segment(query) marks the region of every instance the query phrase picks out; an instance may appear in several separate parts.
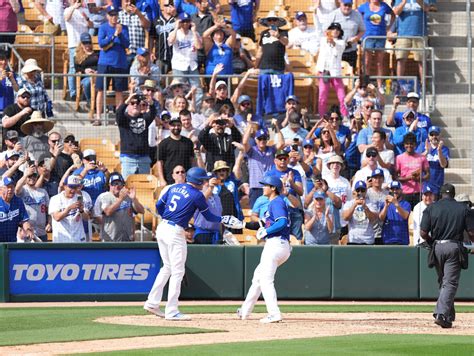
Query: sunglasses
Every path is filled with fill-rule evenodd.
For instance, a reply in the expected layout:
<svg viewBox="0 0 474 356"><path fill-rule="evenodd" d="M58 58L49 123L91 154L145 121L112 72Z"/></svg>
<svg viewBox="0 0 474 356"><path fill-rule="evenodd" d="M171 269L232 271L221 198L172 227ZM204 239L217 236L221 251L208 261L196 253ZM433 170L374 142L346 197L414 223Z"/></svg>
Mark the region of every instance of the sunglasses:
<svg viewBox="0 0 474 356"><path fill-rule="evenodd" d="M250 102L246 101L247 102L243 102L239 105L244 106L249 106L252 104Z"/></svg>
<svg viewBox="0 0 474 356"><path fill-rule="evenodd" d="M177 171L175 172L173 173L175 174L185 174L185 171Z"/></svg>
<svg viewBox="0 0 474 356"><path fill-rule="evenodd" d="M366 192L366 189L362 188L360 188L356 189L356 191L357 193L361 193Z"/></svg>
<svg viewBox="0 0 474 356"><path fill-rule="evenodd" d="M286 156L279 156L281 157L276 157L276 159L280 161L284 161L288 159L290 157Z"/></svg>
<svg viewBox="0 0 474 356"><path fill-rule="evenodd" d="M322 131L321 134L329 134L329 131Z"/></svg>
<svg viewBox="0 0 474 356"><path fill-rule="evenodd" d="M369 152L365 155L370 158L371 157L377 157L378 155L378 153L374 152Z"/></svg>
<svg viewBox="0 0 474 356"><path fill-rule="evenodd" d="M52 143L55 144L59 142L59 140L51 140Z"/></svg>
<svg viewBox="0 0 474 356"><path fill-rule="evenodd" d="M92 42L87 42L89 41L85 42L82 42L83 45L92 45Z"/></svg>
<svg viewBox="0 0 474 356"><path fill-rule="evenodd" d="M329 120L327 121L338 121L339 119L339 117L331 117L327 119Z"/></svg>
<svg viewBox="0 0 474 356"><path fill-rule="evenodd" d="M371 105L367 105L369 106L364 106L364 108L368 109L372 109L375 107Z"/></svg>
<svg viewBox="0 0 474 356"><path fill-rule="evenodd" d="M112 186L122 186L124 185L123 182L119 181L113 181L113 182L109 184Z"/></svg>
<svg viewBox="0 0 474 356"><path fill-rule="evenodd" d="M352 3L347 3L349 4L343 4L344 7L352 7Z"/></svg>
<svg viewBox="0 0 474 356"><path fill-rule="evenodd" d="M310 145L307 145L302 148L307 149L311 149L314 147Z"/></svg>
<svg viewBox="0 0 474 356"><path fill-rule="evenodd" d="M439 136L439 134L434 132L433 132L428 135L432 136Z"/></svg>
<svg viewBox="0 0 474 356"><path fill-rule="evenodd" d="M25 94L21 95L21 98L25 99L29 99L32 97L30 96L32 95Z"/></svg>
<svg viewBox="0 0 474 356"><path fill-rule="evenodd" d="M140 103L137 101L130 101L130 105L137 105Z"/></svg>
<svg viewBox="0 0 474 356"><path fill-rule="evenodd" d="M175 5L171 4L163 4L163 7L172 7Z"/></svg>
<svg viewBox="0 0 474 356"><path fill-rule="evenodd" d="M13 138L8 140L12 143L17 143L19 141L18 138Z"/></svg>
<svg viewBox="0 0 474 356"><path fill-rule="evenodd" d="M257 140L261 141L265 141L268 140L268 137L264 136L260 136L262 137L258 137Z"/></svg>

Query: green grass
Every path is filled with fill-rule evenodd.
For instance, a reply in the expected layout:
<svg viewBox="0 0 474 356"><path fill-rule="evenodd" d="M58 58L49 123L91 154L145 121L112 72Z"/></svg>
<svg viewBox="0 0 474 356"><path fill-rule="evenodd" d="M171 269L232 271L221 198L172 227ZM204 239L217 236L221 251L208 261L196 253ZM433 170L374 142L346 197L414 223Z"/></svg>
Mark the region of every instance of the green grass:
<svg viewBox="0 0 474 356"><path fill-rule="evenodd" d="M448 355L452 356L459 355L473 355L473 341L471 336L431 335L400 335L368 334L366 335L355 335L319 338L266 341L246 343L236 343L205 345L154 349L148 349L106 352L101 352L100 355L152 355L160 352L167 355L249 355L253 354L264 355L358 355L431 355Z"/></svg>
<svg viewBox="0 0 474 356"><path fill-rule="evenodd" d="M72 307L70 308L6 308L0 310L0 346L69 341L76 341L144 336L211 332L213 331L195 328L146 326L116 325L92 322L95 318L110 316L135 315L146 314L141 307Z"/></svg>
<svg viewBox="0 0 474 356"><path fill-rule="evenodd" d="M209 332L213 331L194 328L170 327L128 326L97 323L92 321L97 318L109 316L142 315L147 314L140 306L106 307L97 306L91 307L72 307L4 308L0 310L0 346L53 342L119 338L138 336L143 336ZM431 313L434 305L355 305L282 305L281 309L283 313L328 312L352 313L359 312L410 312ZM181 311L192 314L201 313L235 313L238 303L234 305L218 306L182 306ZM474 312L474 306L458 306L456 309L458 313ZM258 313L264 313L266 308L262 305L258 305L254 311Z"/></svg>

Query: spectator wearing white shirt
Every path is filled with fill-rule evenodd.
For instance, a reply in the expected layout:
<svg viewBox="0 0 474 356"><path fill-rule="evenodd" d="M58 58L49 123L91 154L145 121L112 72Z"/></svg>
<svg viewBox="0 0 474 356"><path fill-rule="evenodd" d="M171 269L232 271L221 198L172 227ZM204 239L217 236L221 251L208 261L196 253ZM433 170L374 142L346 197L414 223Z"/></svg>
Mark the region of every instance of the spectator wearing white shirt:
<svg viewBox="0 0 474 356"><path fill-rule="evenodd" d="M385 147L386 139L386 132L379 129L375 129L372 134L372 146L369 146L363 153L361 158L362 162L361 166L363 167L367 165L367 152L369 148L374 148L378 151L377 159L378 157L377 163L379 167L392 171L395 163L395 158L394 151Z"/></svg>
<svg viewBox="0 0 474 356"><path fill-rule="evenodd" d="M420 226L424 210L430 205L436 201L436 196L435 192L431 186L427 184L423 188L422 193L422 199L419 203L415 205L412 215L413 219L413 245L416 246L425 241L420 237Z"/></svg>
<svg viewBox="0 0 474 356"><path fill-rule="evenodd" d="M302 11L298 11L295 16L295 24L297 25L288 32L288 38L289 42L287 48L300 48L309 52L313 55L317 54L319 50L319 44L321 36L321 26L318 20L315 24L315 26L308 26L308 22L306 14Z"/></svg>
<svg viewBox="0 0 474 356"><path fill-rule="evenodd" d="M64 10L64 16L68 39L69 59L69 74L75 74L75 55L76 47L79 46L81 34L89 32L89 28L93 28L93 24L89 17L90 15L85 2L73 0L69 0L70 6ZM76 87L75 83L76 81L74 76L69 76L68 79L69 95L71 100L74 100L76 96Z"/></svg>
<svg viewBox="0 0 474 356"><path fill-rule="evenodd" d="M366 181L368 177L371 177L373 172L379 167L378 163L379 157L378 159L379 153L375 147L369 147L366 152L367 160L366 158L367 165L355 173L353 180L353 182L362 181ZM393 180L390 172L386 168L381 168L383 172L384 176L384 181L383 188L386 188Z"/></svg>

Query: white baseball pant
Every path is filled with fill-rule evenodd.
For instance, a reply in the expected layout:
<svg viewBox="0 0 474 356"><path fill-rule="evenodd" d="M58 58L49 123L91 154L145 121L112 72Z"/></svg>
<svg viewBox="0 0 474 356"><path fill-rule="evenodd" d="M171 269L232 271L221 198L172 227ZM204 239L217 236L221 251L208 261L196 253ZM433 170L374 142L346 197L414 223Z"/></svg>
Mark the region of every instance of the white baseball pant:
<svg viewBox="0 0 474 356"><path fill-rule="evenodd" d="M160 255L163 262L163 265L158 274L148 297L146 304L156 309L162 300L163 290L169 279L167 304L165 310L165 317L172 317L178 313L178 300L180 293L182 280L185 273L185 264L187 256L187 247L183 228L177 225L173 226L168 223L163 221L158 226L156 232Z"/></svg>
<svg viewBox="0 0 474 356"><path fill-rule="evenodd" d="M288 260L291 253L291 247L287 241L278 237L274 237L267 240L264 246L259 265L255 268L252 284L247 294L247 296L241 308L241 312L242 316L247 317L252 311L261 293L263 296L267 309L269 315L280 315L280 311L278 305L276 291L274 285L274 278L277 268Z"/></svg>

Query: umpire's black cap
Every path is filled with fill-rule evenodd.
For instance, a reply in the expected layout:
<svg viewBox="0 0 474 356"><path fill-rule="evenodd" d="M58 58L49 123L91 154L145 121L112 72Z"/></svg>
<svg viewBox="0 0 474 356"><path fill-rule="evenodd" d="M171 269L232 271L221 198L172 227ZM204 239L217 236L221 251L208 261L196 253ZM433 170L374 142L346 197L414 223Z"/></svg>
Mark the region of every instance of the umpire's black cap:
<svg viewBox="0 0 474 356"><path fill-rule="evenodd" d="M454 197L455 193L455 189L454 185L447 183L448 184L444 184L440 189L440 194L447 194Z"/></svg>

